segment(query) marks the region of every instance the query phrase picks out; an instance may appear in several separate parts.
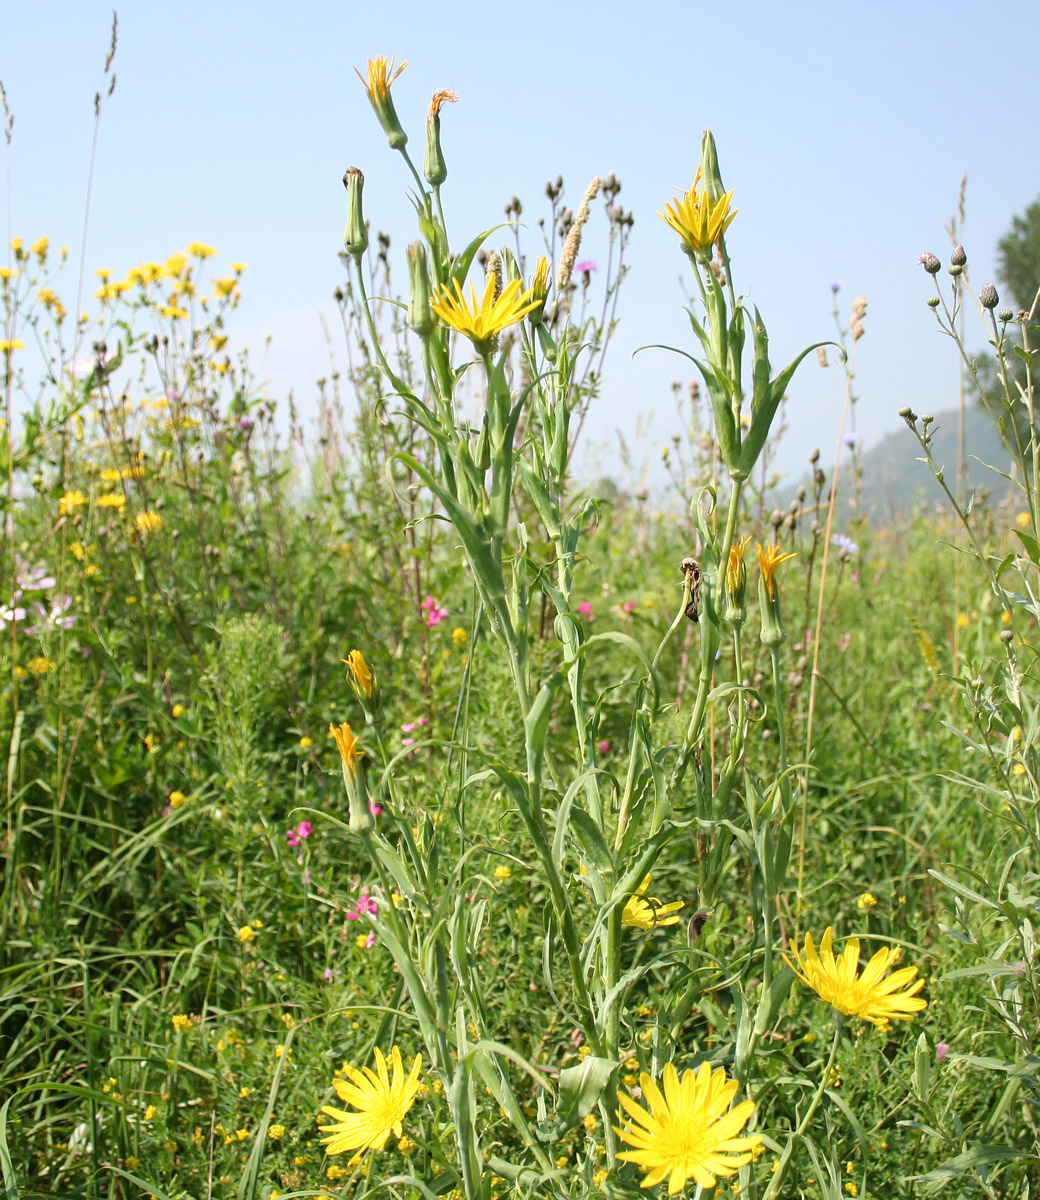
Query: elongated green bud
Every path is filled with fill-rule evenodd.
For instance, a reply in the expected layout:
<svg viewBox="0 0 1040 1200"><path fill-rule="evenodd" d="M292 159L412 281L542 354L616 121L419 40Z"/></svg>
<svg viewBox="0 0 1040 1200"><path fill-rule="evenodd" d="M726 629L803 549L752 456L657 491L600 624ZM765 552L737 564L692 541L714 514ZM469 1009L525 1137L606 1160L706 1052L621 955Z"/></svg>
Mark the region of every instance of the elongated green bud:
<svg viewBox="0 0 1040 1200"><path fill-rule="evenodd" d="M760 571L758 590L761 623L760 638L763 644L772 649L778 648L787 638L781 615L779 583L776 578L776 570L779 565L795 557L795 554L781 552L778 546L772 545L764 548L760 543L757 548Z"/></svg>
<svg viewBox="0 0 1040 1200"><path fill-rule="evenodd" d="M707 130L703 133L701 148L701 176L704 187L711 205L714 206L725 194L725 189L722 183L715 141L711 131Z"/></svg>
<svg viewBox="0 0 1040 1200"><path fill-rule="evenodd" d="M432 331L435 325L435 319L431 304L431 288L425 247L419 240L408 245L407 253L410 287L410 293L406 319L407 325L422 337L427 337Z"/></svg>
<svg viewBox="0 0 1040 1200"><path fill-rule="evenodd" d="M390 92L390 87L408 65L406 60L394 71L394 58L377 57L367 61L367 78L356 71L365 86L371 104L392 148L403 149L407 142L407 136L402 127L396 113Z"/></svg>
<svg viewBox="0 0 1040 1200"><path fill-rule="evenodd" d="M344 236L344 246L348 254L359 260L364 254L368 246L368 230L363 216L362 195L365 177L357 167L349 167L343 177L343 182L348 194L348 208L347 221Z"/></svg>
<svg viewBox="0 0 1040 1200"><path fill-rule="evenodd" d="M744 555L746 549L751 540L751 534L736 540L730 550L729 559L724 576L720 616L721 620L738 629L742 627L747 618L746 590L747 586L747 570Z"/></svg>
<svg viewBox="0 0 1040 1200"><path fill-rule="evenodd" d="M428 111L426 126L426 139L423 169L424 176L432 187L438 187L447 179L447 168L440 142L440 111L445 103L457 103L459 98L456 92L449 89L442 89L433 93Z"/></svg>
<svg viewBox="0 0 1040 1200"><path fill-rule="evenodd" d="M338 726L330 725L329 733L335 740L341 756L342 772L349 805L349 827L352 833L367 834L375 830L375 819L369 807L364 771L356 738L347 722Z"/></svg>

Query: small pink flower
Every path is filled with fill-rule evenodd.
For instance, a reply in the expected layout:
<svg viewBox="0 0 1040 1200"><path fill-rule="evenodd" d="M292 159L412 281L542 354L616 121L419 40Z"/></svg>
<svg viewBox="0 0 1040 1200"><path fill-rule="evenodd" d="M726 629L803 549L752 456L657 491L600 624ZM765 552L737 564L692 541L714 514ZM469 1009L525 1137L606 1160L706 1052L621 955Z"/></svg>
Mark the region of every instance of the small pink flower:
<svg viewBox="0 0 1040 1200"><path fill-rule="evenodd" d="M301 821L298 825L296 831L298 835L302 840L310 837L313 829L311 822L307 821Z"/></svg>
<svg viewBox="0 0 1040 1200"><path fill-rule="evenodd" d="M286 836L288 844L290 848L296 848L299 844L299 838L295 830L290 829L286 831Z"/></svg>
<svg viewBox="0 0 1040 1200"><path fill-rule="evenodd" d="M415 730L417 726L415 722L408 722L402 724L400 727L402 732L407 733L411 733Z"/></svg>
<svg viewBox="0 0 1040 1200"><path fill-rule="evenodd" d="M419 727L424 727L429 724L429 716L422 716L417 720L416 725Z"/></svg>
<svg viewBox="0 0 1040 1200"><path fill-rule="evenodd" d="M374 932L370 932L366 939L365 945L366 949L370 949L374 947L376 943L376 936Z"/></svg>
<svg viewBox="0 0 1040 1200"><path fill-rule="evenodd" d="M381 814L382 810L381 806L373 801L369 801L369 808L371 815L377 817Z"/></svg>
<svg viewBox="0 0 1040 1200"><path fill-rule="evenodd" d="M940 1042L936 1045L935 1052L936 1061L941 1062L946 1058L951 1048L946 1042Z"/></svg>
<svg viewBox="0 0 1040 1200"><path fill-rule="evenodd" d="M415 739L408 737L402 739L402 746L405 747L415 744Z"/></svg>
<svg viewBox="0 0 1040 1200"><path fill-rule="evenodd" d="M837 646L840 652L845 653L851 644L852 638L852 633L845 633L838 638Z"/></svg>
<svg viewBox="0 0 1040 1200"><path fill-rule="evenodd" d="M597 748L601 754L606 754L610 748L610 743L608 739L604 739L596 742Z"/></svg>
<svg viewBox="0 0 1040 1200"><path fill-rule="evenodd" d="M577 612L584 617L588 622L592 622L594 619L593 607L591 603L586 601L587 602L580 602L577 606Z"/></svg>
<svg viewBox="0 0 1040 1200"><path fill-rule="evenodd" d="M590 273L598 271L598 264L593 260L580 260L575 266L574 270L580 273Z"/></svg>
<svg viewBox="0 0 1040 1200"><path fill-rule="evenodd" d="M623 606L623 611L627 612L631 612L635 610L637 606L635 602L631 601L626 601Z"/></svg>

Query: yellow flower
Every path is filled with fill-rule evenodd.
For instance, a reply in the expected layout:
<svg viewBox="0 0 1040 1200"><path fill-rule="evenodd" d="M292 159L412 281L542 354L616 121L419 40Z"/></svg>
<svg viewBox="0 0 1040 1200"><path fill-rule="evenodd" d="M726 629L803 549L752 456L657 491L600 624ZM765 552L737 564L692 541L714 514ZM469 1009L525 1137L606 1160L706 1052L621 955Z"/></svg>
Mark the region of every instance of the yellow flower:
<svg viewBox="0 0 1040 1200"><path fill-rule="evenodd" d="M183 715L186 711L185 706L178 704L174 704L171 710L171 714L174 719L177 719Z"/></svg>
<svg viewBox="0 0 1040 1200"><path fill-rule="evenodd" d="M187 801L187 797L183 792L176 790L170 793L169 802L172 808L177 808L184 805Z"/></svg>
<svg viewBox="0 0 1040 1200"><path fill-rule="evenodd" d="M511 876L512 872L510 867L507 865L500 865L493 870L494 878L501 880L508 880Z"/></svg>
<svg viewBox="0 0 1040 1200"><path fill-rule="evenodd" d="M55 664L44 656L38 656L28 660L26 666L29 672L34 675L42 675L47 674L54 669Z"/></svg>
<svg viewBox="0 0 1040 1200"><path fill-rule="evenodd" d="M355 69L366 88L369 99L392 148L401 150L407 142L407 136L399 122L390 93L390 88L406 67L406 59L394 72L394 59L380 56L373 59L367 59L367 79Z"/></svg>
<svg viewBox="0 0 1040 1200"><path fill-rule="evenodd" d="M966 628L969 624L970 620L968 615L962 612L957 614L956 619L956 624L958 628Z"/></svg>
<svg viewBox="0 0 1040 1200"><path fill-rule="evenodd" d="M522 282L516 278L505 287L496 299L496 275L489 273L482 299L478 302L474 286L470 282L470 297L467 302L461 283L456 279L451 280L454 293L448 285L443 286L440 295L431 300L432 310L445 324L468 337L479 350L486 347L502 330L519 320L542 302L532 288L522 292Z"/></svg>
<svg viewBox="0 0 1040 1200"><path fill-rule="evenodd" d="M41 259L46 256L49 244L49 238L45 235L37 239L30 247L31 251Z"/></svg>
<svg viewBox="0 0 1040 1200"><path fill-rule="evenodd" d="M349 724L345 722L337 726L330 724L329 729L330 735L334 737L345 768L353 775L357 773L359 757L357 738L353 734Z"/></svg>
<svg viewBox="0 0 1040 1200"><path fill-rule="evenodd" d="M729 211L733 191L725 193L713 205L704 191L700 189L701 170L699 166L690 189L672 203L666 203L664 213L657 212L677 233L685 246L695 252L707 251L717 242L737 214L737 210Z"/></svg>
<svg viewBox="0 0 1040 1200"><path fill-rule="evenodd" d="M373 690L373 676L360 650L352 650L344 661L348 668L349 681L353 690L366 698L371 698Z"/></svg>
<svg viewBox="0 0 1040 1200"><path fill-rule="evenodd" d="M59 509L60 515L64 516L68 515L78 507L84 505L88 502L88 498L85 493L79 490L69 490L59 499Z"/></svg>
<svg viewBox="0 0 1040 1200"><path fill-rule="evenodd" d="M16 268L0 267L0 278L6 281L14 279L20 274L20 270Z"/></svg>
<svg viewBox="0 0 1040 1200"><path fill-rule="evenodd" d="M1021 511L1015 516L1016 524L1021 527L1025 527L1029 525L1031 520L1030 512L1026 511Z"/></svg>
<svg viewBox="0 0 1040 1200"><path fill-rule="evenodd" d="M818 952L809 933L805 936L804 957L794 950L794 963L785 955L785 960L799 978L825 1001L845 1015L857 1017L884 1028L893 1020L909 1020L928 1003L916 995L925 984L923 978L907 987L918 973L918 967L902 968L886 978L885 974L900 958L900 949L880 949L871 958L861 976L857 975L859 959L859 938L849 938L841 956L836 961L832 949L832 927L824 932Z"/></svg>
<svg viewBox="0 0 1040 1200"><path fill-rule="evenodd" d="M221 277L213 280L214 293L219 298L227 298L232 294L237 284L235 277Z"/></svg>
<svg viewBox="0 0 1040 1200"><path fill-rule="evenodd" d="M131 1155L124 1160L126 1169L130 1171L134 1171L138 1169L140 1165L140 1159L135 1156Z"/></svg>
<svg viewBox="0 0 1040 1200"><path fill-rule="evenodd" d="M228 264L229 268L237 274L241 274L244 270L248 268L249 263L239 262L232 262Z"/></svg>
<svg viewBox="0 0 1040 1200"><path fill-rule="evenodd" d="M333 1085L339 1097L353 1106L358 1112L349 1112L326 1106L321 1111L332 1118L337 1123L319 1128L328 1135L322 1139L327 1154L332 1155L349 1151L356 1151L348 1166L355 1166L367 1149L381 1149L392 1131L398 1138L403 1137L403 1120L413 1104L417 1094L422 1063L421 1055L417 1055L409 1074L405 1077L400 1051L395 1045L390 1052L391 1078L387 1069L387 1063L378 1047L374 1048L376 1070L366 1067L361 1071L346 1065L344 1071L350 1082L334 1078Z"/></svg>
<svg viewBox="0 0 1040 1200"><path fill-rule="evenodd" d="M302 748L307 749L313 746L313 739L305 735L299 739L299 744Z"/></svg>
<svg viewBox="0 0 1040 1200"><path fill-rule="evenodd" d="M95 501L96 505L100 507L109 507L123 509L126 503L126 496L122 493L111 493L98 496Z"/></svg>
<svg viewBox="0 0 1040 1200"><path fill-rule="evenodd" d="M863 892L857 899L856 903L859 910L864 911L877 905L877 901L871 892Z"/></svg>
<svg viewBox="0 0 1040 1200"><path fill-rule="evenodd" d="M359 934L355 939L355 944L358 949L368 949L368 934Z"/></svg>
<svg viewBox="0 0 1040 1200"><path fill-rule="evenodd" d="M187 318L188 314L186 310L178 305L174 304L170 304L161 307L160 311L163 316L174 320Z"/></svg>
<svg viewBox="0 0 1040 1200"><path fill-rule="evenodd" d="M160 514L149 511L144 511L137 514L135 524L138 531L143 534L149 534L161 530L163 525L163 519Z"/></svg>
<svg viewBox="0 0 1040 1200"><path fill-rule="evenodd" d="M730 1176L753 1159L752 1150L762 1142L762 1135L736 1136L754 1113L755 1104L747 1099L726 1112L739 1087L736 1080L727 1081L723 1068L713 1071L705 1061L696 1072L687 1069L680 1078L673 1063L665 1065L663 1075L663 1092L646 1072L639 1076L644 1100L649 1101L649 1112L623 1092L617 1098L630 1118L622 1128L614 1127L625 1143L636 1148L617 1155L620 1160L633 1162L646 1172L641 1187L653 1187L667 1178L669 1195L677 1194L692 1177L701 1188L714 1188L718 1177Z"/></svg>
<svg viewBox="0 0 1040 1200"><path fill-rule="evenodd" d="M331 1164L326 1171L326 1175L328 1179L334 1182L346 1177L348 1173L345 1169L337 1164Z"/></svg>
<svg viewBox="0 0 1040 1200"><path fill-rule="evenodd" d="M452 632L452 640L454 644L461 645L465 643L467 639L467 631L461 627L456 627Z"/></svg>
<svg viewBox="0 0 1040 1200"><path fill-rule="evenodd" d="M240 941L245 944L253 942L256 937L256 931L249 925L245 925L239 928L237 935Z"/></svg>
<svg viewBox="0 0 1040 1200"><path fill-rule="evenodd" d="M144 1118L146 1121L150 1121L154 1119L158 1112L157 1106L149 1104L146 1108L144 1114Z"/></svg>
<svg viewBox="0 0 1040 1200"><path fill-rule="evenodd" d="M16 350L20 350L25 348L23 340L17 339L0 339L0 352L8 354Z"/></svg>
<svg viewBox="0 0 1040 1200"><path fill-rule="evenodd" d="M180 1033L186 1032L190 1029L192 1024L190 1016L182 1014L178 1014L171 1018L172 1024L175 1030Z"/></svg>
<svg viewBox="0 0 1040 1200"><path fill-rule="evenodd" d="M217 255L217 250L211 246L200 242L194 241L188 245L188 253L198 258L202 259Z"/></svg>
<svg viewBox="0 0 1040 1200"><path fill-rule="evenodd" d="M775 599L777 589L776 574L776 567L797 556L795 552L783 553L777 545L772 544L765 548L759 543L757 549L760 571L770 598Z"/></svg>
<svg viewBox="0 0 1040 1200"><path fill-rule="evenodd" d="M273 1124L268 1127L268 1138L274 1141L279 1141L285 1136L286 1130L285 1126L278 1124Z"/></svg>
<svg viewBox="0 0 1040 1200"><path fill-rule="evenodd" d="M730 593L735 593L742 587L742 583L746 580L746 569L744 561L744 554L752 538L750 534L742 538L735 539L731 547L726 572L726 583Z"/></svg>
<svg viewBox="0 0 1040 1200"><path fill-rule="evenodd" d="M664 904L656 898L643 895L651 883L651 876L647 874L636 893L629 898L624 907L622 915L622 923L645 930L658 926L676 925L680 919L676 914L683 906L683 901Z"/></svg>
<svg viewBox="0 0 1040 1200"><path fill-rule="evenodd" d="M177 277L184 271L187 264L187 260L184 254L177 253L168 257L160 273L161 277Z"/></svg>

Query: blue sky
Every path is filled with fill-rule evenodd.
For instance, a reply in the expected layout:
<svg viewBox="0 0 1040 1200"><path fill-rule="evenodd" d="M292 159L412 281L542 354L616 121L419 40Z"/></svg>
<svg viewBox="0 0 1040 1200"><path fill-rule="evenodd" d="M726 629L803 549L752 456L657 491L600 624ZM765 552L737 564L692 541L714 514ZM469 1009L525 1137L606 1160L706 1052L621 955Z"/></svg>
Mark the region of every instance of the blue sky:
<svg viewBox="0 0 1040 1200"><path fill-rule="evenodd" d="M635 216L619 329L588 436L609 448L652 416L651 435L635 453L653 463L677 423L668 382L690 377L681 359L635 348L660 341L693 350L680 281L686 262L656 210L693 177L702 129L715 130L724 177L740 213L728 236L736 283L762 309L777 365L832 333L830 282L839 279L842 312L862 293L869 302L857 373L857 423L868 444L899 424L898 407L940 411L956 405L957 363L926 308L927 280L915 259L922 250L949 252L943 225L955 210L961 177L968 174L965 244L975 289L992 278L993 247L1011 219L1040 193L1028 133L1038 9L1032 0L849 4L757 2L530 3L496 9L484 3L209 3L126 0L118 6L117 86L102 119L86 259L88 270L164 257L198 238L219 247L221 259L249 261L234 332L262 352L263 334L274 336L263 373L278 400L292 387L305 414L330 358L318 312L331 313L345 211L342 170L356 164L366 175L365 206L373 227L388 230L402 283L404 247L414 234L405 171L375 121L353 67L380 53L410 60L394 89L396 106L420 157L426 104L433 88L453 87L462 99L441 115L450 176L444 191L450 233L457 246L499 220L512 193L523 200L534 253L546 181L561 172L575 207L590 177L614 171L623 183L620 200ZM16 119L0 213L5 231L71 245L74 260L61 292L74 296L96 91L108 43L112 6L89 0L6 0L1 17L0 74ZM841 409L842 376L810 359L791 386L783 466L799 472L812 445L834 446ZM594 257L605 222L592 219L584 252ZM333 325L333 354L345 365Z"/></svg>

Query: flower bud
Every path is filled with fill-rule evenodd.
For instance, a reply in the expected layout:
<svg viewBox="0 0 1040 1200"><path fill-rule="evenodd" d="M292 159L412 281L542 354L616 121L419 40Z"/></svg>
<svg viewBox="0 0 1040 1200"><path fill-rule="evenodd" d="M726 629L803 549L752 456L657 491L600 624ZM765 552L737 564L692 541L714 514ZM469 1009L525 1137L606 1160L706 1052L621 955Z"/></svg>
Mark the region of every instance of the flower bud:
<svg viewBox="0 0 1040 1200"><path fill-rule="evenodd" d="M963 267L967 262L967 258L966 253L962 245L956 244L951 253L951 265Z"/></svg>
<svg viewBox="0 0 1040 1200"><path fill-rule="evenodd" d="M934 309L938 307L940 303L940 298L937 296L933 296L928 298L926 302L928 306Z"/></svg>
<svg viewBox="0 0 1040 1200"><path fill-rule="evenodd" d="M786 632L783 624L780 605L780 591L775 571L779 565L795 557L795 553L784 553L775 544L765 548L759 543L757 550L760 571L758 583L758 596L760 612L760 641L771 649L777 649L786 639Z"/></svg>
<svg viewBox="0 0 1040 1200"><path fill-rule="evenodd" d="M416 241L407 246L407 256L410 286L409 301L406 318L406 325L422 337L428 336L435 326L435 319L431 304L431 289L425 248L422 242Z"/></svg>
<svg viewBox="0 0 1040 1200"><path fill-rule="evenodd" d="M738 629L742 627L747 617L746 596L747 572L744 554L752 536L748 534L745 538L736 540L731 547L723 581L722 600L720 615L722 620Z"/></svg>
<svg viewBox="0 0 1040 1200"><path fill-rule="evenodd" d="M342 723L339 727L330 724L329 731L334 738L341 756L342 772L349 805L349 828L354 834L365 835L375 830L375 819L369 807L364 772L356 739L348 723Z"/></svg>
<svg viewBox="0 0 1040 1200"><path fill-rule="evenodd" d="M424 176L432 187L438 187L447 179L447 169L440 143L440 111L445 103L458 103L458 94L449 89L442 89L433 93L428 110L426 126L426 139L423 169Z"/></svg>
<svg viewBox="0 0 1040 1200"><path fill-rule="evenodd" d="M362 173L357 167L349 167L343 177L343 182L348 194L348 208L347 221L344 236L344 246L348 254L359 260L364 254L368 246L368 230L363 216L362 197L364 178Z"/></svg>
<svg viewBox="0 0 1040 1200"><path fill-rule="evenodd" d="M939 259L933 254L929 252L925 252L918 256L918 262L922 265L928 273L934 275L941 269L941 264Z"/></svg>
<svg viewBox="0 0 1040 1200"><path fill-rule="evenodd" d="M721 178L715 141L711 130L706 130L702 136L701 151L701 175L705 190L712 207L726 194Z"/></svg>
<svg viewBox="0 0 1040 1200"><path fill-rule="evenodd" d="M532 298L539 301L538 305L528 313L528 320L533 327L541 324L543 318L545 302L549 291L552 269L552 265L544 254L538 259L531 282Z"/></svg>
<svg viewBox="0 0 1040 1200"><path fill-rule="evenodd" d="M343 661L347 667L347 680L351 689L363 708L367 722L371 725L381 724L383 720L383 708L378 681L370 669L361 652L355 649L351 651Z"/></svg>
<svg viewBox="0 0 1040 1200"><path fill-rule="evenodd" d="M394 72L394 59L387 60L384 56L367 60L367 79L356 71L365 86L371 104L392 148L403 149L407 142L407 136L400 123L395 110L390 92L390 87L408 65L406 60Z"/></svg>
<svg viewBox="0 0 1040 1200"><path fill-rule="evenodd" d="M1000 310L997 315L1000 321L1005 324L1013 320L1013 311L1005 308Z"/></svg>
<svg viewBox="0 0 1040 1200"><path fill-rule="evenodd" d="M979 296L980 302L984 307L991 310L996 307L999 299L997 291L995 287L992 283L988 283L982 289Z"/></svg>

